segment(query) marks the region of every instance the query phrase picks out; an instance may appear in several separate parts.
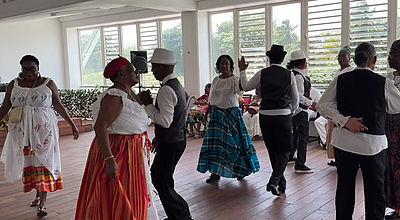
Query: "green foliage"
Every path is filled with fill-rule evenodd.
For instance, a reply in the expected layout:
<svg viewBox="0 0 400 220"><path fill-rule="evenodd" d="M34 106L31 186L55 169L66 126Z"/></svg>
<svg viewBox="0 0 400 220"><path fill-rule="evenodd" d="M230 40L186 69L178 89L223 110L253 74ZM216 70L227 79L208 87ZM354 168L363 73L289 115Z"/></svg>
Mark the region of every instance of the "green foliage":
<svg viewBox="0 0 400 220"><path fill-rule="evenodd" d="M292 25L289 20L283 20L281 24L277 24L276 20L273 21L272 32L272 39L274 44L284 45L285 51L287 51L287 54L284 60L283 64L286 64L290 57L291 52L295 51L300 49L300 40L299 36L293 31L298 27Z"/></svg>
<svg viewBox="0 0 400 220"><path fill-rule="evenodd" d="M184 75L183 66L183 53L182 34L182 30L180 25L178 25L172 28L165 29L162 34L163 44L164 47L170 50L174 51L175 57L177 60L177 64L175 65L174 72L176 76L182 76Z"/></svg>
<svg viewBox="0 0 400 220"><path fill-rule="evenodd" d="M93 118L92 113L90 109L90 105L95 101L96 101L97 97L100 93L100 90L97 88L93 89L63 89L59 91L60 100L63 105L67 110L71 117Z"/></svg>
<svg viewBox="0 0 400 220"><path fill-rule="evenodd" d="M234 38L233 31L233 22L232 20L221 23L218 27L216 33L212 35L212 64L213 68L216 61L219 56L225 54L230 55L233 59L234 55L234 45L233 36Z"/></svg>
<svg viewBox="0 0 400 220"><path fill-rule="evenodd" d="M103 73L101 72L91 72L93 73L88 73L83 75L83 79L84 85L103 85L104 83Z"/></svg>

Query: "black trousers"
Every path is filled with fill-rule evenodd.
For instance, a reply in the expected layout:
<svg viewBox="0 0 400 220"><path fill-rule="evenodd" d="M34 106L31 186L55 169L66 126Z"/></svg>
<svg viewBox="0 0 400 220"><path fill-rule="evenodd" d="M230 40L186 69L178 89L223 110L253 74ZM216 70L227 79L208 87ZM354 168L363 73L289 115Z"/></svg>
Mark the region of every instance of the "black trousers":
<svg viewBox="0 0 400 220"><path fill-rule="evenodd" d="M167 215L169 220L183 220L190 219L190 213L188 205L186 201L175 191L174 186L174 181L173 176L176 166L184 151L186 147L186 140L181 142L168 144L162 144L161 142L159 148L154 158L153 163L151 167L151 172L152 182L158 193L162 204Z"/></svg>
<svg viewBox="0 0 400 220"><path fill-rule="evenodd" d="M272 168L272 174L268 183L286 189L286 180L284 174L292 147L292 135L291 137L292 124L291 115L283 115L273 116L259 114L260 126L265 145L268 151Z"/></svg>
<svg viewBox="0 0 400 220"><path fill-rule="evenodd" d="M337 187L335 205L336 203L336 220L351 220L353 214L355 202L355 192L356 178L359 167L362 173L364 187L365 207L365 212L366 220L380 220L384 219L385 211L384 175L386 167L387 154L387 150L383 150L376 155L368 156L356 154L341 150L335 147L334 150L335 158L337 166L337 175L338 173Z"/></svg>
<svg viewBox="0 0 400 220"><path fill-rule="evenodd" d="M293 146L292 153L291 151L289 158L293 158L295 152L297 149L297 154L296 165L305 165L306 159L307 148L308 140L309 128L308 113L304 111L302 111L292 117L293 121L293 133L292 137L293 141Z"/></svg>

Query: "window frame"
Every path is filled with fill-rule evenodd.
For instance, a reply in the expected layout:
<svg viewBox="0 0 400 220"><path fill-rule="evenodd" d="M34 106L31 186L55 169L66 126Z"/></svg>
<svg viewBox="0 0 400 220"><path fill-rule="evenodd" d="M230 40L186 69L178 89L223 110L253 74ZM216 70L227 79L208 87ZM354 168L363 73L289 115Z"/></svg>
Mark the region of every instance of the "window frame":
<svg viewBox="0 0 400 220"><path fill-rule="evenodd" d="M161 24L163 21L176 20L181 19L181 16L174 15L169 17L163 18L148 19L132 22L126 23L122 23L107 25L103 25L95 26L84 28L77 28L77 34L79 53L79 58L80 80L80 87L83 88L109 87L110 85L107 84L107 79L103 78L103 85L92 85L84 84L83 78L82 59L81 46L82 48L80 32L84 31L96 29L100 29L100 36L102 55L102 68L104 69L106 65L106 60L104 40L104 33L103 35L104 28L113 27L118 27L119 54L122 54L123 48L123 43L122 28L123 26L136 25L137 46L140 51L141 45L140 24L147 23L156 22L157 30L157 47L162 47L162 31ZM154 88L158 89L160 86L141 86L141 88ZM151 69L149 69L149 73L151 73ZM150 60L150 57L147 58ZM139 85L134 86L138 87Z"/></svg>

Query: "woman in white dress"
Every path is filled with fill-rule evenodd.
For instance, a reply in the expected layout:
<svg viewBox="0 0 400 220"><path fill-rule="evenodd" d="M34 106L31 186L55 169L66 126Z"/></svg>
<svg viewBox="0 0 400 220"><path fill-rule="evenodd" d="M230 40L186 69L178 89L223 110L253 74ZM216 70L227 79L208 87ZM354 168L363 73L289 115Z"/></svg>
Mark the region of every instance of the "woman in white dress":
<svg viewBox="0 0 400 220"><path fill-rule="evenodd" d="M45 207L47 192L51 192L63 188L63 184L61 172L61 162L60 158L58 122L57 118L52 107L68 122L72 129L74 139L78 138L79 134L78 130L60 101L56 84L49 78L42 77L39 72L39 62L37 58L31 55L25 55L20 62L22 71L16 79L12 80L9 84L4 101L0 109L0 119L3 119L11 108L22 106L22 115L20 121L8 121L8 132L0 160L5 164L5 176L8 181L13 182L21 178L21 173L23 173L22 180L24 187L24 192L28 192L35 188L37 192L35 199L31 202L30 207L38 206L37 216L41 217L47 215Z"/></svg>

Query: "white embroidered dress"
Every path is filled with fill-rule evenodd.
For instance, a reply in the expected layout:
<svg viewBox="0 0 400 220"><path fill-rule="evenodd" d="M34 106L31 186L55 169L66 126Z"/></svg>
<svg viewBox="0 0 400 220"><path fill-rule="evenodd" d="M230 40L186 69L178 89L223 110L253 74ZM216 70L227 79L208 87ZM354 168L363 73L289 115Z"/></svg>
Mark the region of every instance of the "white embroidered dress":
<svg viewBox="0 0 400 220"><path fill-rule="evenodd" d="M9 122L8 127L8 132L1 156L1 160L5 165L5 171L4 175L8 181L12 182L21 179L22 170L24 166L24 162L23 147L30 146L35 155L34 166L45 166L52 174L56 181L61 173L61 165L59 143L59 132L57 124L57 118L52 107L52 92L50 88L46 86L51 79L47 78L43 84L33 88L19 86L17 78L14 81L14 86L11 92L10 100L13 107L23 106L22 121L15 123Z"/></svg>

